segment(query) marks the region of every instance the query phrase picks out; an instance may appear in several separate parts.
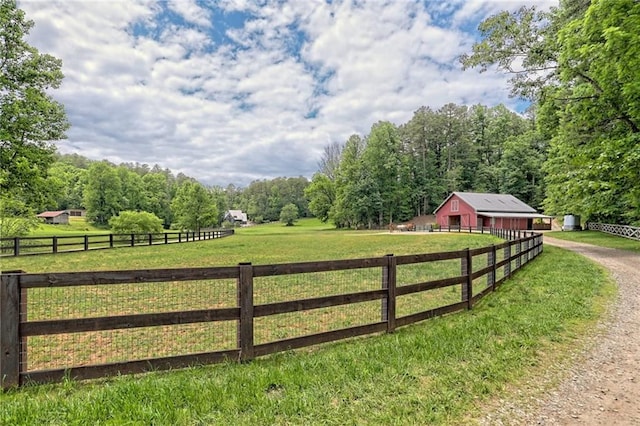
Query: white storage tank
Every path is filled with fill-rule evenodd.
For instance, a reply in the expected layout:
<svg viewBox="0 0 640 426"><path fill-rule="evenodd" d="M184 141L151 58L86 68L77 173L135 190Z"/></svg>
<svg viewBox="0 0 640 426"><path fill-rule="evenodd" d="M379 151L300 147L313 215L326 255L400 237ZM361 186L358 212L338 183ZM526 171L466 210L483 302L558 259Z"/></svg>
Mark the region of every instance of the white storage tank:
<svg viewBox="0 0 640 426"><path fill-rule="evenodd" d="M565 215L564 217L562 230L565 231L570 231L581 230L580 221L580 216L578 215Z"/></svg>

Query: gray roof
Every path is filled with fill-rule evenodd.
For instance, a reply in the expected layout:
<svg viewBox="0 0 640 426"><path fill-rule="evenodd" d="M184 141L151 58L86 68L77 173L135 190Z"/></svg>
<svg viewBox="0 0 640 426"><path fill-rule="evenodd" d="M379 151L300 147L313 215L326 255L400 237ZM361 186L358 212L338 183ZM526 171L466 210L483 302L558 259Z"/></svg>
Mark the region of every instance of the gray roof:
<svg viewBox="0 0 640 426"><path fill-rule="evenodd" d="M439 210L453 195L457 195L462 200L470 206L477 212L493 212L516 213L537 213L535 209L513 196L509 194L470 193L462 192L453 192L435 211Z"/></svg>

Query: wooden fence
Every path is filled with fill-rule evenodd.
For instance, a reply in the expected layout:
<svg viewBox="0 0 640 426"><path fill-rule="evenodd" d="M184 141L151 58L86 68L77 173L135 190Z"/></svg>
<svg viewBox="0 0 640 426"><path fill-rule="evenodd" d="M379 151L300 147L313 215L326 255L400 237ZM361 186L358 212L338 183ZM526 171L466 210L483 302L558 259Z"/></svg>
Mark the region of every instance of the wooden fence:
<svg viewBox="0 0 640 426"><path fill-rule="evenodd" d="M447 252L341 260L265 265L240 264L236 266L199 268L31 274L18 271L2 273L0 287L0 366L1 388L6 389L30 382L41 383L61 380L65 377L85 379L213 363L229 360L245 361L264 355L373 333L392 332L399 327L457 311L469 309L542 251L544 242L541 234L492 229L491 234L510 239L498 245ZM174 339L165 337L172 327L212 325L203 335L216 334L226 321L229 325L231 342L225 346L220 339L201 351L196 337L190 336L169 356L157 355ZM146 337L129 337L132 352L125 350L115 362L101 362L101 351L110 351L105 342L115 338L100 333L126 333L153 330L166 338L148 351L152 356L137 357L135 348L144 344ZM172 293L186 282L191 282L190 292L195 293L195 302L185 302L182 310L173 309L171 304L148 310L162 295L146 296L145 291L153 285L168 286ZM314 330L317 320L311 319L294 330L294 336L276 334L278 327L291 326L287 315L307 315L325 309L341 309L336 315L326 310L324 318L347 317L347 323L334 323L326 330ZM70 361L73 349L44 343L36 339L55 338L62 335L71 336L79 348L89 353L83 362ZM89 292L96 304L82 314L66 312L74 307L74 298L68 294L52 292ZM132 291L118 300L129 300L136 295L142 295L130 312L125 306L112 306L105 295L114 288ZM343 273L344 288L332 289L318 285L323 275L334 281ZM223 287L229 283L226 306L221 292L218 300L207 300L206 293ZM320 292L311 297L301 298L304 289L313 287ZM370 315L365 319L359 308L365 304ZM430 294L444 294L444 299L429 299ZM280 323L263 322L278 315ZM295 288L285 279L295 279L299 286ZM98 333L98 340L81 337ZM365 271L370 279L363 287L363 278ZM45 364L57 356L61 359L54 364ZM55 304L55 298L60 299L61 310ZM279 292L277 298L266 290ZM180 331L181 339L188 332Z"/></svg>
<svg viewBox="0 0 640 426"><path fill-rule="evenodd" d="M585 226L586 229L599 231L623 237L640 241L640 227L636 227L624 225L605 224L588 222Z"/></svg>
<svg viewBox="0 0 640 426"><path fill-rule="evenodd" d="M145 245L167 244L199 241L227 237L234 233L234 229L221 229L219 230L209 230L197 232L188 232L174 231L150 234L91 234L76 236L17 237L0 239L0 257L30 255L54 254L122 247L131 247Z"/></svg>

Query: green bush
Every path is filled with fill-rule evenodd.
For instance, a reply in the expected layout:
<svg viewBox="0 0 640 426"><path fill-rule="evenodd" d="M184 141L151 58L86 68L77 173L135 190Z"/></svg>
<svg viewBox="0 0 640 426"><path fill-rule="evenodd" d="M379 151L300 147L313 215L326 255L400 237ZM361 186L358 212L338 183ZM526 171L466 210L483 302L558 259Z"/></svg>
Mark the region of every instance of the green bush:
<svg viewBox="0 0 640 426"><path fill-rule="evenodd" d="M280 216L280 222L286 223L286 226L292 226L297 219L299 214L297 206L293 203L289 203L282 208Z"/></svg>
<svg viewBox="0 0 640 426"><path fill-rule="evenodd" d="M22 201L9 197L4 197L0 199L0 238L5 238L26 236L32 230L38 227L40 222L31 208Z"/></svg>
<svg viewBox="0 0 640 426"><path fill-rule="evenodd" d="M140 234L159 233L163 232L162 220L152 213L141 211L143 212L129 211L121 211L118 216L114 216L108 221L113 233L120 234Z"/></svg>

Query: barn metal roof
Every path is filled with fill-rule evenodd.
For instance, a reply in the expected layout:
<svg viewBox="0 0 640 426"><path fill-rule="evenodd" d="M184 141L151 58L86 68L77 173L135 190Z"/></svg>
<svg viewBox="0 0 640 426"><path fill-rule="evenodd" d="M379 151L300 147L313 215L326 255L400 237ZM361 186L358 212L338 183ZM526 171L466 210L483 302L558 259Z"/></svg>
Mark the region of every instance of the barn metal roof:
<svg viewBox="0 0 640 426"><path fill-rule="evenodd" d="M486 212L505 213L538 213L535 209L518 199L514 196L509 194L472 193L465 192L454 192L450 194L436 210L436 213L454 194L474 209L478 213Z"/></svg>
<svg viewBox="0 0 640 426"><path fill-rule="evenodd" d="M57 217L63 214L67 214L69 213L65 210L61 211L46 211L41 213L37 215L37 217L44 218L52 218Z"/></svg>

